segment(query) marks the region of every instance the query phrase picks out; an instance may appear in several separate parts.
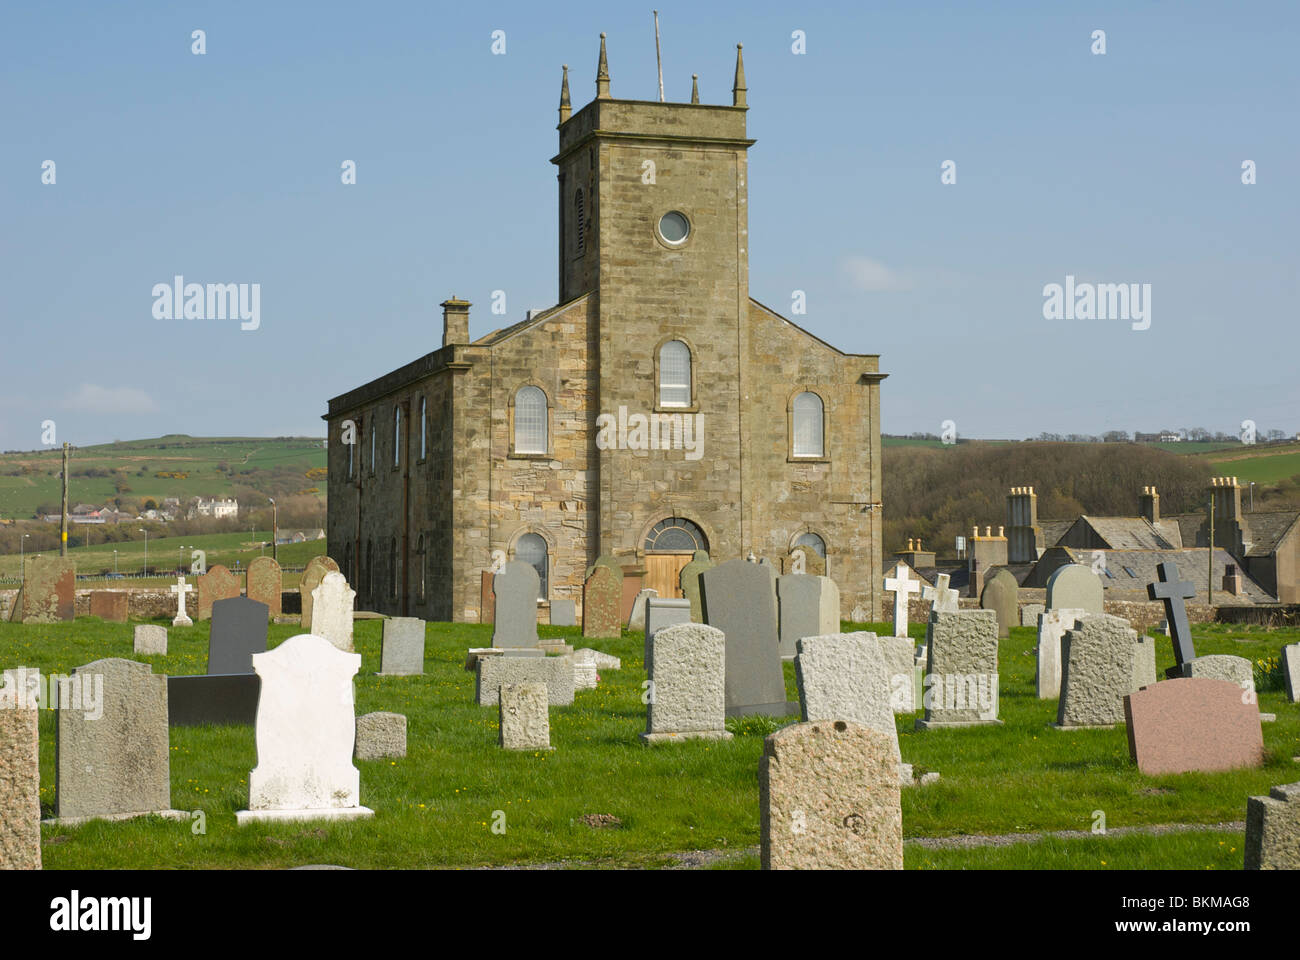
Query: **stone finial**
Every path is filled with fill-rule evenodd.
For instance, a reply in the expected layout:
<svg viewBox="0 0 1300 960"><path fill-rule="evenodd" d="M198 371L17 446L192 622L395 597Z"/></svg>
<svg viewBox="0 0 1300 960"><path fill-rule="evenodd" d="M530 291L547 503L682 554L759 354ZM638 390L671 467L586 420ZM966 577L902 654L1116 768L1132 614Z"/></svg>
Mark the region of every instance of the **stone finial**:
<svg viewBox="0 0 1300 960"><path fill-rule="evenodd" d="M568 67L566 63L562 68L563 72L559 109L559 118L561 125L571 117L571 104L568 77Z"/></svg>
<svg viewBox="0 0 1300 960"><path fill-rule="evenodd" d="M916 550L919 552L923 551L922 542L920 538L917 538L916 543Z"/></svg>
<svg viewBox="0 0 1300 960"><path fill-rule="evenodd" d="M597 99L610 99L610 77L608 68L606 48L606 35L603 31L600 35L600 50L596 82L597 88Z"/></svg>
<svg viewBox="0 0 1300 960"><path fill-rule="evenodd" d="M691 104L699 104L698 78L698 74L692 74L692 85Z"/></svg>
<svg viewBox="0 0 1300 960"><path fill-rule="evenodd" d="M908 543L908 548L907 546L908 551L914 550L913 542L914 544L913 538L909 538Z"/></svg>
<svg viewBox="0 0 1300 960"><path fill-rule="evenodd" d="M976 540L979 536L979 529L977 525L972 527L972 538Z"/></svg>
<svg viewBox="0 0 1300 960"><path fill-rule="evenodd" d="M999 531L998 538L1005 538L1005 526L999 526Z"/></svg>
<svg viewBox="0 0 1300 960"><path fill-rule="evenodd" d="M988 538L992 537L991 530L991 526L986 524L985 531L985 537Z"/></svg>
<svg viewBox="0 0 1300 960"><path fill-rule="evenodd" d="M746 95L747 91L743 63L743 44L738 43L735 76L733 87L733 106L747 107Z"/></svg>

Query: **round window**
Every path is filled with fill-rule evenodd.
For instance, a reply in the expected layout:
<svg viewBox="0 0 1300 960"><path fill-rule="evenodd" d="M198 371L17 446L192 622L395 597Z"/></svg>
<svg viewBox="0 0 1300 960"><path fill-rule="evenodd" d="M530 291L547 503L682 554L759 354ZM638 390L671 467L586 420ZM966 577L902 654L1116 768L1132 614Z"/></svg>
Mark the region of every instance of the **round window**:
<svg viewBox="0 0 1300 960"><path fill-rule="evenodd" d="M676 211L670 211L662 216L659 222L659 235L668 244L677 245L683 243L688 237L690 230L690 224L685 215Z"/></svg>

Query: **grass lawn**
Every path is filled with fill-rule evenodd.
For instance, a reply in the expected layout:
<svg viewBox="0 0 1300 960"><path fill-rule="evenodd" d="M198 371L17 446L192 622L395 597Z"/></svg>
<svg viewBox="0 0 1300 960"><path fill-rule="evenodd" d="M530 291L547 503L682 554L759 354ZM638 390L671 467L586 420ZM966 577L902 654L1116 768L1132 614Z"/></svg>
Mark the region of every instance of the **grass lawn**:
<svg viewBox="0 0 1300 960"><path fill-rule="evenodd" d="M1232 457L1208 457L1218 474L1224 476L1237 476L1239 480L1267 484L1274 484L1300 474L1300 448L1294 446L1279 448L1264 448L1254 455L1238 454Z"/></svg>
<svg viewBox="0 0 1300 960"><path fill-rule="evenodd" d="M424 677L378 678L381 622L358 621L355 642L364 660L356 682L358 713L389 709L409 717L407 758L361 762L361 802L377 811L371 822L235 826L234 813L247 805L247 772L257 763L253 728L190 728L171 731L172 806L205 813L206 833L194 834L191 824L150 820L44 828L46 868L270 868L324 862L364 868L458 866L569 861L614 866L666 866L676 850L728 850L718 867L757 867L751 848L759 842L757 767L768 722L731 723L736 739L726 743L701 741L647 748L636 737L644 729L642 635L626 631L619 640L583 642L577 629L542 627L542 633L607 651L623 659L622 670L603 672L598 689L578 692L574 706L551 709L552 753L507 754L497 747L497 710L473 705L473 676L462 668L466 647L490 645L491 626L430 623ZM1128 761L1125 730L1061 733L1051 729L1056 701L1037 701L1033 691L1035 631L1017 627L1000 648L1002 726L914 733L911 715L898 718L903 759L942 775L939 783L902 792L905 838L1090 829L1100 809L1109 828L1174 822L1211 824L1244 819L1246 798L1300 777L1300 710L1272 689L1260 693L1261 708L1279 715L1263 728L1268 757L1263 769L1146 778ZM1079 838L970 849L906 848L908 868L1242 868L1242 835L1209 833ZM29 626L0 623L0 667L33 666L59 673L103 656L131 657L131 626L84 618L72 624ZM1197 651L1267 658L1300 639L1300 632L1209 625L1196 628ZM160 673L200 673L205 669L208 623L171 630L169 656L144 658ZM55 714L46 711L40 719L42 799L45 816L53 815ZM588 814L613 814L622 824L613 828L591 828L579 819ZM294 626L271 625L272 647L298 632ZM1173 662L1166 639L1160 644L1160 670ZM786 665L788 696L796 698L792 665Z"/></svg>

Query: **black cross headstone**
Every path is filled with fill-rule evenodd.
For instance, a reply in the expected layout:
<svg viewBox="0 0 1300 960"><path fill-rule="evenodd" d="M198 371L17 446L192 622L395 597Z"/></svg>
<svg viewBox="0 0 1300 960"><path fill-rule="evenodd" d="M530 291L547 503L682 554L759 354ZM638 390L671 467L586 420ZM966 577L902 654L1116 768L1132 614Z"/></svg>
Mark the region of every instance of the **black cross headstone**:
<svg viewBox="0 0 1300 960"><path fill-rule="evenodd" d="M1179 581L1176 563L1162 561L1157 568L1159 582L1147 584L1148 598L1162 600L1174 647L1176 665L1165 672L1170 679L1183 676L1183 665L1195 658L1184 600L1196 596L1195 586L1190 581Z"/></svg>

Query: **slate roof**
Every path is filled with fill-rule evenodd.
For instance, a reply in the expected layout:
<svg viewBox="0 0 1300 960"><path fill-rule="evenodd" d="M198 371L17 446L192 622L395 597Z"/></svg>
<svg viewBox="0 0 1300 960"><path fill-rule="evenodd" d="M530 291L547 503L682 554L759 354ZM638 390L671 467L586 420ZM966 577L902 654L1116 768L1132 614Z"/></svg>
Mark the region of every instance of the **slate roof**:
<svg viewBox="0 0 1300 960"><path fill-rule="evenodd" d="M1157 564L1164 562L1177 564L1180 580L1193 582L1198 592L1200 601L1204 602L1206 587L1207 550L1203 547L1178 550L1104 550L1105 570L1101 577L1108 598L1116 600L1148 600L1146 584L1158 581ZM1214 598L1216 604L1276 603L1275 599L1249 577L1238 562L1225 550L1214 548ZM1222 590L1224 572L1228 563L1235 566L1242 582L1242 595L1230 596ZM1065 548L1075 561L1088 566L1093 565L1093 550Z"/></svg>
<svg viewBox="0 0 1300 960"><path fill-rule="evenodd" d="M1048 548L1056 546L1061 538L1075 523L1075 519L1059 520L1043 520L1039 519L1038 524L1044 535L1044 547Z"/></svg>
<svg viewBox="0 0 1300 960"><path fill-rule="evenodd" d="M1151 550L1176 549L1177 545L1164 538L1149 521L1142 517L1098 517L1083 515L1079 519L1090 526L1111 550Z"/></svg>
<svg viewBox="0 0 1300 960"><path fill-rule="evenodd" d="M1245 556L1250 557L1264 557L1273 553L1283 538L1300 519L1300 513L1292 511L1262 512L1248 513L1244 515L1245 527L1250 535L1246 542Z"/></svg>

